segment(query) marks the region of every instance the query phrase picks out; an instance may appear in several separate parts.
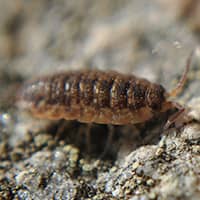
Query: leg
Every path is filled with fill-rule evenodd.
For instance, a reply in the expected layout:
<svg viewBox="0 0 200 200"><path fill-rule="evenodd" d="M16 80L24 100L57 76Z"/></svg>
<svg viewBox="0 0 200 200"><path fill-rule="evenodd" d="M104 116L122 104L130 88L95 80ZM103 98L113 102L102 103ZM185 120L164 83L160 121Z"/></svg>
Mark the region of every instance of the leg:
<svg viewBox="0 0 200 200"><path fill-rule="evenodd" d="M184 114L185 109L183 108L181 109L175 113L171 116L170 117L167 121L165 125L164 126L163 130L165 131L165 130L169 129L169 127L179 119L183 116L181 115L185 115Z"/></svg>
<svg viewBox="0 0 200 200"><path fill-rule="evenodd" d="M175 103L173 103L174 107L178 109L178 111L171 116L168 120L164 127L164 130L170 129L168 128L174 123L176 128L179 128L184 125L183 124L191 122L193 120L191 116L188 115L188 114L190 110L189 108L186 108L177 103L173 102Z"/></svg>
<svg viewBox="0 0 200 200"><path fill-rule="evenodd" d="M58 141L60 140L64 132L68 127L69 126L69 122L64 120L61 120L59 124L58 129L56 131L55 140Z"/></svg>
<svg viewBox="0 0 200 200"><path fill-rule="evenodd" d="M99 158L100 159L104 158L106 154L107 153L110 146L112 142L114 131L114 126L109 124L107 125L108 127L108 136L104 150L101 154Z"/></svg>
<svg viewBox="0 0 200 200"><path fill-rule="evenodd" d="M86 138L87 152L90 153L91 153L91 133L92 123L89 123L86 128Z"/></svg>

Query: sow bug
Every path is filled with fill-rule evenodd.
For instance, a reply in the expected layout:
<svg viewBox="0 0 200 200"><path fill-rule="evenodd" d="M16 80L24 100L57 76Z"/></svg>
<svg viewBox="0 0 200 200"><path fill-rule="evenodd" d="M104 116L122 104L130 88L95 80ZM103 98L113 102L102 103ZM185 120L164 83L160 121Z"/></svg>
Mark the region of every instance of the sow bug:
<svg viewBox="0 0 200 200"><path fill-rule="evenodd" d="M120 125L141 123L146 121L161 113L165 112L172 109L176 109L178 111L171 116L166 124L165 128L167 128L173 123L180 122L185 114L185 109L177 103L169 100L170 97L177 96L181 91L184 85L191 62L192 54L188 58L186 65L185 70L180 80L175 88L170 92L166 92L163 86L149 81L145 79L139 78L133 75L126 75L111 71L107 72L95 70L72 71L54 74L50 76L45 76L25 83L20 93L20 104L32 112L36 117L50 119L56 119L77 120L81 122Z"/></svg>

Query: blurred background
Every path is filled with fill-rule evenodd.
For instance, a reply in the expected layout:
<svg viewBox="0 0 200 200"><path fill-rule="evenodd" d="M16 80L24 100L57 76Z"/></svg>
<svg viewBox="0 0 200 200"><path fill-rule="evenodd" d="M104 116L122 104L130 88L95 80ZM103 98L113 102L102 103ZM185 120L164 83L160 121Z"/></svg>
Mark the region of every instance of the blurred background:
<svg viewBox="0 0 200 200"><path fill-rule="evenodd" d="M140 0L101 0L103 1L93 0L74 1L66 0L37 0L31 1L21 0L9 1L0 0L0 65L1 75L0 80L5 79L4 73L11 75L13 74L25 79L42 74L53 73L54 71L63 70L87 68L97 68L105 70L112 69L125 73L135 73L154 81L161 81L158 79L162 79L163 83L167 83L176 73L181 74L188 56L191 50L197 47L200 39L200 2L197 0L156 0L152 1Z"/></svg>

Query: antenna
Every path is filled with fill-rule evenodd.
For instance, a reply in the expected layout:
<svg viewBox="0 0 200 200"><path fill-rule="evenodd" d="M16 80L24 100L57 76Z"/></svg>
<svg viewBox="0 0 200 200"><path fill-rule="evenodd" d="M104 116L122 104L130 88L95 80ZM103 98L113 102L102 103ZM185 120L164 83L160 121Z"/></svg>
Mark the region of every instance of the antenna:
<svg viewBox="0 0 200 200"><path fill-rule="evenodd" d="M174 97L178 96L181 92L186 81L188 72L190 68L192 59L194 52L194 51L193 49L189 56L186 62L186 65L185 70L181 78L177 84L177 86L169 92L168 96L170 97Z"/></svg>

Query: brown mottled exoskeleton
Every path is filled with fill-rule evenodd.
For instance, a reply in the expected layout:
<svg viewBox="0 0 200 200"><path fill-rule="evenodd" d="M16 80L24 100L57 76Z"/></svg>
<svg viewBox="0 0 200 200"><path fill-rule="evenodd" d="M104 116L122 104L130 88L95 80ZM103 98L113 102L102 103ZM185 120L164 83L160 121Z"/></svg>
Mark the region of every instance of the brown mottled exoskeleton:
<svg viewBox="0 0 200 200"><path fill-rule="evenodd" d="M27 108L37 117L51 119L56 119L77 120L81 122L89 123L96 122L94 123L120 125L142 123L150 119L160 113L168 111L170 109L177 109L177 112L171 116L165 126L165 129L169 127L172 123L181 122L181 120L186 113L184 108L177 103L169 100L170 97L177 96L181 91L186 80L186 76L188 72L191 61L192 53L187 61L186 68L178 84L175 89L168 93L161 85L149 82L150 81L131 75L126 75L111 71L106 72L95 70L73 71L54 74L50 76L42 77L24 84L20 94L20 104Z"/></svg>

